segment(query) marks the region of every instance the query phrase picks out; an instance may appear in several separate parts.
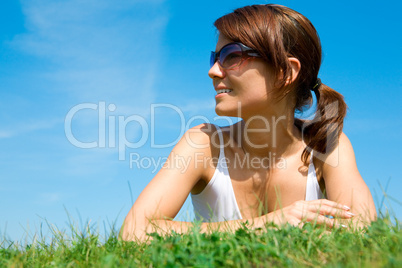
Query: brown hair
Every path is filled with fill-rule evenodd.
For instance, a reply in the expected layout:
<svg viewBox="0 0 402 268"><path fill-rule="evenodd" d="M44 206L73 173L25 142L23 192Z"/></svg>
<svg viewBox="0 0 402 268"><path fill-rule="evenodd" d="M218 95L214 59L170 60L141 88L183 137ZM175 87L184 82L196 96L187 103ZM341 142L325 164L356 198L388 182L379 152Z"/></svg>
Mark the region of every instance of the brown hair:
<svg viewBox="0 0 402 268"><path fill-rule="evenodd" d="M300 111L308 105L312 105L312 97L311 90L317 83L317 78L322 58L320 39L312 23L303 15L291 9L280 5L269 4L265 5L255 5L239 8L215 21L214 25L222 35L229 39L243 44L258 51L261 56L274 70L276 77L281 77L277 82L282 89L292 71L288 57L295 57L301 62L301 68L299 74L294 82L295 94L296 99L294 109ZM295 119L295 125L299 127L307 144L307 148L303 151L302 160L306 165L309 161L310 149L324 154L330 152L335 148L343 127L343 122L347 108L342 95L329 87L321 83L314 89L317 97L317 110L315 116L312 120L305 120Z"/></svg>

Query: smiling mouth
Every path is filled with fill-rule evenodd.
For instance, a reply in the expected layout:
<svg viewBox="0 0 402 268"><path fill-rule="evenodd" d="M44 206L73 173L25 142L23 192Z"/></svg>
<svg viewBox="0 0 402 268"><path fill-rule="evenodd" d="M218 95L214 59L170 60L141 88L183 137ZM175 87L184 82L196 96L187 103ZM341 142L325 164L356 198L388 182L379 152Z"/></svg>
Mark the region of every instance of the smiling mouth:
<svg viewBox="0 0 402 268"><path fill-rule="evenodd" d="M217 95L223 93L229 93L233 91L229 89L220 89L216 91L216 93Z"/></svg>

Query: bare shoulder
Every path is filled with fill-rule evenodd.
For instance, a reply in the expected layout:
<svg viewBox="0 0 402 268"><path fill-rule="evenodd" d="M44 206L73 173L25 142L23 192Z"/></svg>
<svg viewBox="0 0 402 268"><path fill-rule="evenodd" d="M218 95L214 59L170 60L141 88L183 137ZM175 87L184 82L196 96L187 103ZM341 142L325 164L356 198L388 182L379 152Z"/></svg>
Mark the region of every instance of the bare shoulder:
<svg viewBox="0 0 402 268"><path fill-rule="evenodd" d="M351 143L349 139L346 134L342 132L339 138L339 142L338 146L339 148L340 154L345 157L347 156L350 157L355 157L353 148Z"/></svg>
<svg viewBox="0 0 402 268"><path fill-rule="evenodd" d="M206 168L204 169L202 178L208 181L215 170L220 151L221 143L225 148L234 144L235 140L237 139L235 132L238 127L242 125L236 124L224 127L217 127L216 125L204 123L191 128L185 133L179 142L172 151L173 154L180 154L194 157L197 162L202 162ZM223 140L220 140L222 136Z"/></svg>
<svg viewBox="0 0 402 268"><path fill-rule="evenodd" d="M345 133L341 133L337 145L333 151L321 159L323 162L322 166L323 168L323 172L326 173L329 171L340 169L357 169L356 164L355 154L351 143L349 139Z"/></svg>
<svg viewBox="0 0 402 268"><path fill-rule="evenodd" d="M333 151L328 153L324 154L314 151L314 164L316 167L316 172L319 177L319 181L323 188L327 189L327 187L331 180L339 182L345 177L346 181L355 179L360 180L361 178L357 166L354 151L351 143L349 139L345 133L341 133L336 146Z"/></svg>
<svg viewBox="0 0 402 268"><path fill-rule="evenodd" d="M184 143L198 151L205 149L210 149L211 145L219 144L219 139L217 133L217 127L212 124L204 123L193 127L187 130L179 143Z"/></svg>
<svg viewBox="0 0 402 268"><path fill-rule="evenodd" d="M186 155L190 157L194 157L197 161L201 161L205 163L205 166L209 167L209 166L215 167L215 164L211 162L211 161L219 156L220 140L218 132L218 129L215 125L211 124L204 123L191 128L187 130L181 139L175 147L172 152L174 154L181 154ZM206 173L205 176L208 177L210 172L208 167Z"/></svg>
<svg viewBox="0 0 402 268"><path fill-rule="evenodd" d="M339 138L338 144L333 151L324 158L322 162L322 173L326 186L332 185L333 188L334 185L338 186L347 187L344 185L359 185L363 187L364 182L357 167L355 155L352 145L348 137L342 132Z"/></svg>

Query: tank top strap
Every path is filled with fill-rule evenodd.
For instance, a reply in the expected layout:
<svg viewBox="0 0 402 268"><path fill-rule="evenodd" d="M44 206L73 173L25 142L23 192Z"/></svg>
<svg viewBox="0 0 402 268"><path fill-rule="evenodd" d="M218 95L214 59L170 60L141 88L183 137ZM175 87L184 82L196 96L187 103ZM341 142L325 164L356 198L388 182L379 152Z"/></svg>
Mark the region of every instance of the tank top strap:
<svg viewBox="0 0 402 268"><path fill-rule="evenodd" d="M310 157L310 161L308 171L307 181L306 188L306 193L305 200L308 201L320 199L325 198L325 197L321 190L319 185L315 168L313 161L313 151L312 149Z"/></svg>

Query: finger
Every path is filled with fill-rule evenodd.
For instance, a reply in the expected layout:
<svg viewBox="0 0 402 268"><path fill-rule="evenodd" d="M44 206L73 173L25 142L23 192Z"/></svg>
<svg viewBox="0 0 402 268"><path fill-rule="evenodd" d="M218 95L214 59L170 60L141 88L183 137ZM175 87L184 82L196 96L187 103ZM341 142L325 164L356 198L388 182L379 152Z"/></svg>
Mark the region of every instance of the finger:
<svg viewBox="0 0 402 268"><path fill-rule="evenodd" d="M317 199L319 200L308 201L308 203L317 205L320 204L322 206L326 206L331 207L348 211L350 210L350 207L347 206L327 199Z"/></svg>
<svg viewBox="0 0 402 268"><path fill-rule="evenodd" d="M319 214L309 213L308 215L307 213L304 219L304 222L310 222L317 225L325 226L328 228L347 228L348 226L342 223L346 223L341 221L340 220L335 218L329 218L325 216Z"/></svg>
<svg viewBox="0 0 402 268"><path fill-rule="evenodd" d="M327 200L330 202L326 202L324 201L320 202L310 203L307 208L307 211L317 213L322 215L326 215L331 216L338 218L342 218L349 219L355 216L355 214L354 214L348 210L343 208L342 206L340 207L337 203Z"/></svg>
<svg viewBox="0 0 402 268"><path fill-rule="evenodd" d="M354 217L356 215L355 214L349 211L346 211L342 209L340 209L324 206L320 206L322 207L310 207L309 211L318 214L325 216L331 216L335 218L350 219Z"/></svg>
<svg viewBox="0 0 402 268"><path fill-rule="evenodd" d="M302 229L304 225L304 221L300 221L297 226L301 229Z"/></svg>
<svg viewBox="0 0 402 268"><path fill-rule="evenodd" d="M328 228L339 227L339 224L334 221L336 220L329 218L328 218L322 215L316 214L315 215L311 213L309 214L308 214L305 220L306 222L310 222L316 225L325 226Z"/></svg>

